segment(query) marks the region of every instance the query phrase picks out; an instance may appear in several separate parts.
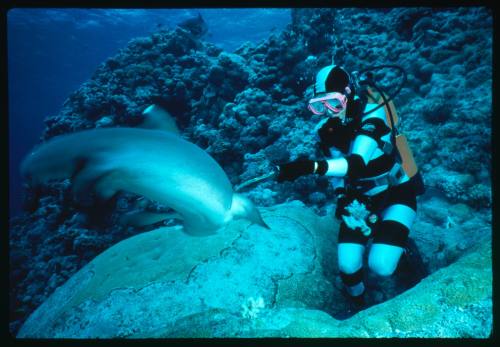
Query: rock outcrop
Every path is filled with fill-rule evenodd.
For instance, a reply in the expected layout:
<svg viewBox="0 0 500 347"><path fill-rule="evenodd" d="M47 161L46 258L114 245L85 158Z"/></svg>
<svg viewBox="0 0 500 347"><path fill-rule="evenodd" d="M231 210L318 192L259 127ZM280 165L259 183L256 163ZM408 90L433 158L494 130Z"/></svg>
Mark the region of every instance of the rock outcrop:
<svg viewBox="0 0 500 347"><path fill-rule="evenodd" d="M341 293L335 288L335 258L336 222L330 217L320 217L298 202L265 209L263 215L271 230L240 221L230 224L223 233L208 237L189 237L176 227L166 227L143 233L122 241L99 255L62 286L32 314L20 330L18 337L43 338L94 338L235 337L470 337L479 338L488 337L492 329L492 299L491 243L483 242L455 263L432 274L404 293L384 303L373 306L345 320L338 320L333 317Z"/></svg>

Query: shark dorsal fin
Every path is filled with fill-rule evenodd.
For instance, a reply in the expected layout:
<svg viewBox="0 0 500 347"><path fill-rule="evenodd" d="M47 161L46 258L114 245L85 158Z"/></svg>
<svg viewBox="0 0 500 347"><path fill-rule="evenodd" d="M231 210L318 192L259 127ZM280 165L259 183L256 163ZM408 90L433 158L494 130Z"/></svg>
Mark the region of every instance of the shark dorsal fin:
<svg viewBox="0 0 500 347"><path fill-rule="evenodd" d="M161 130L168 131L180 135L180 131L173 116L170 113L160 106L155 104L152 104L145 109L142 114L145 118L143 122L138 127L146 129Z"/></svg>

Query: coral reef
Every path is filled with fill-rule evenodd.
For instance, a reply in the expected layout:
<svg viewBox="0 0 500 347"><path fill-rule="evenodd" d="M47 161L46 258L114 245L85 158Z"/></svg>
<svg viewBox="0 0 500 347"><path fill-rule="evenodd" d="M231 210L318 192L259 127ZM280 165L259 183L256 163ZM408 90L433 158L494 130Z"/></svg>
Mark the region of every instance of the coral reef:
<svg viewBox="0 0 500 347"><path fill-rule="evenodd" d="M442 191L447 200L439 200L442 205L479 216L479 223L487 223L491 205L491 156L492 14L486 7L450 8L404 8L366 9L360 8L292 9L292 23L284 32L271 34L268 39L254 45L247 43L232 53L227 53L180 28L155 32L148 37L134 39L116 55L107 59L81 87L69 96L59 113L46 118L42 141L61 134L97 127L137 126L143 119L142 111L153 103L161 105L175 117L185 137L203 148L220 163L234 185L267 172L276 164L301 157L320 158L313 129L321 118L311 115L305 107L313 77L319 68L334 61L351 71L369 66L393 63L404 67L408 73L408 83L395 100L401 122L399 127L407 136L427 184ZM10 222L10 292L11 332L16 333L21 324L56 288L103 250L140 231L115 225L114 221L123 213L137 206L146 210L158 210L162 207L133 195L121 195L108 202L72 200L68 181L26 190L26 213ZM295 199L301 200L322 215L330 213L335 196L326 178L313 179L305 177L291 183L265 182L248 190L248 196L263 207ZM424 263L432 272L457 260L473 240L471 236L451 245L443 244L440 252L426 248L422 241ZM453 223L430 213L424 213L414 230L453 230ZM384 70L375 76L391 91L397 77L392 71ZM421 197L422 206L434 206L435 191ZM427 236L429 244L436 245L436 239Z"/></svg>

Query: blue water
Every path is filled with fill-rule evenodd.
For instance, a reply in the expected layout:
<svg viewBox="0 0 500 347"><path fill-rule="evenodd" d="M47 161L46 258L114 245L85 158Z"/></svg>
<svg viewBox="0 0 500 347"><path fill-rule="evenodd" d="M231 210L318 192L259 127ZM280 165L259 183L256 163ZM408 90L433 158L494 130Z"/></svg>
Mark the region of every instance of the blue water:
<svg viewBox="0 0 500 347"><path fill-rule="evenodd" d="M17 215L21 210L22 182L19 175L19 166L22 159L38 142L44 127L44 117L57 114L67 96L82 83L91 77L98 65L115 54L129 42L132 38L146 36L160 28L174 28L176 24L200 13L207 24L209 32L205 40L213 43L228 51L233 51L246 41L257 43L266 37L274 30L279 31L290 23L290 9L174 9L170 10L156 9L23 9L17 8L7 13L9 115L9 217Z"/></svg>

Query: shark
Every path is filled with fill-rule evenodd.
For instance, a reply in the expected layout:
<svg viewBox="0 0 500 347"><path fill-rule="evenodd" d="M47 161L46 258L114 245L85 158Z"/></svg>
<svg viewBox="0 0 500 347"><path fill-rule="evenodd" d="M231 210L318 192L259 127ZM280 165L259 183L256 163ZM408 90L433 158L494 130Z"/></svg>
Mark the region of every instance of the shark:
<svg viewBox="0 0 500 347"><path fill-rule="evenodd" d="M75 199L92 191L101 199L108 200L121 191L133 193L163 204L175 211L173 217L182 221L184 233L196 236L211 235L218 233L232 220L242 218L268 229L258 209L252 201L243 195L234 191L229 179L217 161L201 148L185 139L176 132L167 112L158 106L152 105L145 110L145 127L130 128L124 127L91 129L57 136L41 144L25 157L21 165L21 175L32 186L43 184L53 180L69 179ZM162 125L155 129L154 123Z"/></svg>

